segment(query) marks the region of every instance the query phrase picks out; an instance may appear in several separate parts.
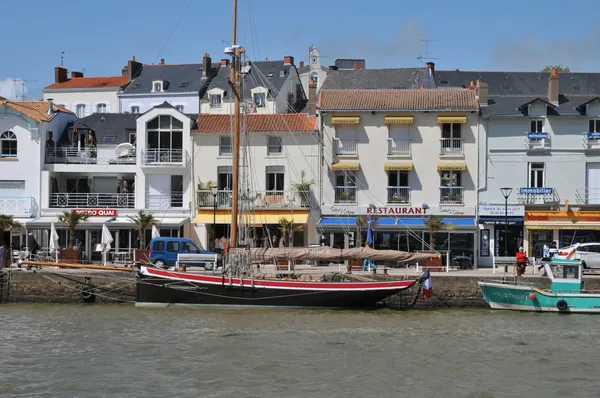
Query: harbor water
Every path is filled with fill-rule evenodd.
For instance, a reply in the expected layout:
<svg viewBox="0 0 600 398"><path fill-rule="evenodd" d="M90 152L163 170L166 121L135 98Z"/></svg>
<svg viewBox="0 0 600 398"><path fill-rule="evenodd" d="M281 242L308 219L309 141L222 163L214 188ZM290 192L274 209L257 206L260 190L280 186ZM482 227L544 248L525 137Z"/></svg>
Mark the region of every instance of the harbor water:
<svg viewBox="0 0 600 398"><path fill-rule="evenodd" d="M351 311L184 309L141 309L126 305L11 305L0 305L0 396L6 397L291 397L521 397L598 396L600 366L594 354L600 335L597 325L599 318L594 316L520 313L483 310L391 311Z"/></svg>

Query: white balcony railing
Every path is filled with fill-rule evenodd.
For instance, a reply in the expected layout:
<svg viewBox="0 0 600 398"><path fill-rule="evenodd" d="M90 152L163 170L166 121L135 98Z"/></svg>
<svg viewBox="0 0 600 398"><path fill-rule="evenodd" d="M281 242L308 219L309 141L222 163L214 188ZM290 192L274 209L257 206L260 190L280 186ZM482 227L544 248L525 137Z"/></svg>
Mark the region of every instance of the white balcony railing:
<svg viewBox="0 0 600 398"><path fill-rule="evenodd" d="M131 193L51 193L49 202L50 208L135 208L135 194Z"/></svg>
<svg viewBox="0 0 600 398"><path fill-rule="evenodd" d="M575 195L576 203L586 205L600 205L600 188L585 188L583 189L575 189Z"/></svg>
<svg viewBox="0 0 600 398"><path fill-rule="evenodd" d="M146 149L142 151L142 165L149 166L157 166L186 165L187 161L187 151L180 149Z"/></svg>
<svg viewBox="0 0 600 398"><path fill-rule="evenodd" d="M334 199L335 203L348 203L350 204L357 203L357 187L351 186L334 186L335 193L335 197Z"/></svg>
<svg viewBox="0 0 600 398"><path fill-rule="evenodd" d="M549 139L532 139L526 138L525 141L526 141L526 145L529 150L549 150L551 146L551 143Z"/></svg>
<svg viewBox="0 0 600 398"><path fill-rule="evenodd" d="M387 202L390 204L410 204L410 187L387 187Z"/></svg>
<svg viewBox="0 0 600 398"><path fill-rule="evenodd" d="M544 187L523 187L519 189L517 196L519 203L524 204L528 204L533 205L537 204L541 205L550 204L555 204L560 202L560 198L558 194L554 188Z"/></svg>
<svg viewBox="0 0 600 398"><path fill-rule="evenodd" d="M409 156L411 153L410 140L406 139L400 139L388 138L388 155L397 156Z"/></svg>
<svg viewBox="0 0 600 398"><path fill-rule="evenodd" d="M80 149L68 147L46 148L45 164L91 164L108 165L112 164L121 165L136 164L136 152L134 148L126 148L118 150L116 146L113 145L109 146L98 146L98 148L84 148Z"/></svg>
<svg viewBox="0 0 600 398"><path fill-rule="evenodd" d="M450 155L452 156L463 155L463 138L440 138L440 155Z"/></svg>
<svg viewBox="0 0 600 398"><path fill-rule="evenodd" d="M0 197L0 214L11 215L33 215L33 197Z"/></svg>
<svg viewBox="0 0 600 398"><path fill-rule="evenodd" d="M146 198L146 209L160 209L183 208L183 192L174 191L169 194L165 194L153 195L147 193Z"/></svg>
<svg viewBox="0 0 600 398"><path fill-rule="evenodd" d="M341 156L358 156L357 147L358 139L346 139L334 138L333 141L334 154Z"/></svg>
<svg viewBox="0 0 600 398"><path fill-rule="evenodd" d="M464 204L464 187L440 187L440 204Z"/></svg>
<svg viewBox="0 0 600 398"><path fill-rule="evenodd" d="M240 204L246 204L251 208L306 208L310 207L311 201L311 192L306 193L295 191L257 191L259 192L242 193L239 198ZM197 207L212 208L216 202L217 208L230 208L232 203L232 191L218 191L215 197L210 190L199 190L197 193Z"/></svg>
<svg viewBox="0 0 600 398"><path fill-rule="evenodd" d="M594 132L590 132L588 133L584 133L583 141L583 145L586 150L595 151L600 150L600 132L598 133Z"/></svg>

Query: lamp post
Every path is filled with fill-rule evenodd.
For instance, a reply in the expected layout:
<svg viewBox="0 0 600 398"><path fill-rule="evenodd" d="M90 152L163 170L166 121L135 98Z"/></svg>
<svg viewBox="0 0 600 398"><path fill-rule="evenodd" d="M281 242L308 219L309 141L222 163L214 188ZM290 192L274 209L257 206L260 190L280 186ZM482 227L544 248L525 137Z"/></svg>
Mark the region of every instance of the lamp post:
<svg viewBox="0 0 600 398"><path fill-rule="evenodd" d="M214 186L210 186L210 190L213 197L213 226L212 224L213 234L212 244L213 246L216 239L216 215L217 203L218 187ZM213 249L214 251L214 246Z"/></svg>
<svg viewBox="0 0 600 398"><path fill-rule="evenodd" d="M504 251L504 256L508 256L508 242L507 238L508 234L508 199L512 191L512 188L501 188L502 195L504 196L505 200L505 220L504 241L505 239L504 245L505 253Z"/></svg>

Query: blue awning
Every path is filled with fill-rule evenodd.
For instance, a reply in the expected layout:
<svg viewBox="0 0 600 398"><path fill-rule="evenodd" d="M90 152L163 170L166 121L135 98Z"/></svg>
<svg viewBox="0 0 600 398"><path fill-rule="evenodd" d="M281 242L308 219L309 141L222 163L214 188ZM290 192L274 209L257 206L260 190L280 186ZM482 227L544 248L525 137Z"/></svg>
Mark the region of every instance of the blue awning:
<svg viewBox="0 0 600 398"><path fill-rule="evenodd" d="M356 225L356 217L325 217L320 220L319 224L322 225Z"/></svg>
<svg viewBox="0 0 600 398"><path fill-rule="evenodd" d="M468 218L444 218L441 222L446 224L450 223L458 227L476 227L475 219ZM426 219L422 218L398 218L397 221L397 225L411 227L424 227Z"/></svg>
<svg viewBox="0 0 600 398"><path fill-rule="evenodd" d="M392 226L394 225L402 227L402 226L411 228L414 227L425 227L424 221L425 223L426 218L396 218L390 217L380 218L376 217L374 227L381 226ZM322 225L336 225L351 226L356 225L356 217L323 217L318 224ZM476 225L475 219L471 218L445 218L441 221L444 223L451 223L457 227L475 227Z"/></svg>
<svg viewBox="0 0 600 398"><path fill-rule="evenodd" d="M396 225L396 219L392 218L378 218L380 219L376 219L374 224L375 226L380 225Z"/></svg>

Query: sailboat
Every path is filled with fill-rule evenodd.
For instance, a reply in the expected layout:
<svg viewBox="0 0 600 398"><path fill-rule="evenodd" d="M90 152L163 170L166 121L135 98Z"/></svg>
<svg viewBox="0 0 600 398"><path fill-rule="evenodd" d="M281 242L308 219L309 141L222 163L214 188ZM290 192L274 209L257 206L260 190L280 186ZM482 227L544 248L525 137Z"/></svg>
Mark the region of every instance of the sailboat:
<svg viewBox="0 0 600 398"><path fill-rule="evenodd" d="M241 56L244 51L236 42L237 0L233 1L233 35L232 46L226 48L225 52L232 56L230 85L234 94L234 112L232 152L233 164L231 220L231 237L227 257L228 261L221 275L200 274L155 268L150 265L142 265L136 268L136 306L148 307L163 306L213 306L304 307L333 308L375 308L384 299L422 282L421 278L393 281L360 280L338 281L322 279L318 281L307 281L285 278L274 279L258 278L254 276L254 265L284 260L334 261L366 259L411 262L429 260L435 255L424 253L411 253L388 250L377 250L365 248L347 249L336 249L329 247L279 248L238 248L238 239L240 160L241 98L240 82Z"/></svg>

